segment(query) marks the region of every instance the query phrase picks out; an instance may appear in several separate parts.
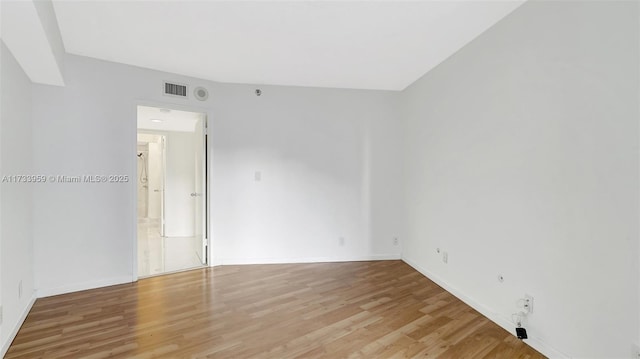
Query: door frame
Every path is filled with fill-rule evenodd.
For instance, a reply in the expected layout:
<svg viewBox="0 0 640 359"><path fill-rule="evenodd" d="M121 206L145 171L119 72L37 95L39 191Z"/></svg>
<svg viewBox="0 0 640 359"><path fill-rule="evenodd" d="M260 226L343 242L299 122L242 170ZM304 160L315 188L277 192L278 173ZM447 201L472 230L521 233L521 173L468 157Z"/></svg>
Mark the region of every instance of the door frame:
<svg viewBox="0 0 640 359"><path fill-rule="evenodd" d="M138 106L144 106L161 108L165 108L173 110L194 112L203 114L205 143L204 150L205 166L204 170L205 174L205 181L204 185L205 195L204 221L205 225L205 229L204 233L207 249L205 254L206 262L204 266L211 267L213 264L210 213L211 215L210 202L211 176L210 151L211 141L209 137L209 133L211 113L210 109L196 106L187 106L179 104L154 101L140 100L133 101L132 112L132 116L133 120L131 125L132 129L130 153L136 153L137 149L137 135L138 129L137 125L138 111ZM131 223L132 233L131 237L132 249L132 282L136 282L139 278L138 267L138 235L137 231L138 225L137 202L137 180L131 180L129 184L130 198L132 198L132 218ZM130 165L130 173L137 174L137 160L132 157Z"/></svg>
<svg viewBox="0 0 640 359"><path fill-rule="evenodd" d="M201 124L195 128L200 129L195 134L197 139L195 143L199 143L204 153L200 153L196 150L196 156L200 155L196 170L195 182L202 181L199 185L203 196L203 201L198 203L197 206L201 212L201 222L196 222L199 226L196 225L194 229L196 235L201 233L201 236L199 245L203 253L199 256L203 266L209 266L209 257L208 250L209 246L208 233L209 228L207 219L208 217L208 171L208 152L207 148L208 130L207 114L200 112L201 118ZM198 198L198 188L194 188L194 193Z"/></svg>

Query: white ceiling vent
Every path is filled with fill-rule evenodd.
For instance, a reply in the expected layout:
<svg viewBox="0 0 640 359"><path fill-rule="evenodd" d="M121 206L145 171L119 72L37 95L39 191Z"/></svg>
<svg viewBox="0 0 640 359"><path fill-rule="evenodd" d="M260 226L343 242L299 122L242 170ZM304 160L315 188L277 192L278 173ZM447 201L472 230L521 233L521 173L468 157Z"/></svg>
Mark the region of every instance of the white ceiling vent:
<svg viewBox="0 0 640 359"><path fill-rule="evenodd" d="M183 84L173 83L164 81L164 94L166 95L187 98L188 94L188 89L187 85Z"/></svg>
<svg viewBox="0 0 640 359"><path fill-rule="evenodd" d="M201 101L204 101L208 99L209 94L207 89L203 87L196 87L194 91L194 94L195 98Z"/></svg>

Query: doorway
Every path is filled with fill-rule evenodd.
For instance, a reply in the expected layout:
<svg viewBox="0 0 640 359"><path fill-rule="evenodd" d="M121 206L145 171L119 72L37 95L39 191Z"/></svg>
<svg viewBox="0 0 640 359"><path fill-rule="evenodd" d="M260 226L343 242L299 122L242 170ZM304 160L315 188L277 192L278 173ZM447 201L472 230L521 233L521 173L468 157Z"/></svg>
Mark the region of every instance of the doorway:
<svg viewBox="0 0 640 359"><path fill-rule="evenodd" d="M208 265L207 210L207 187L206 114L147 106L138 106L137 113L137 218L137 243L138 276L143 277L191 269Z"/></svg>

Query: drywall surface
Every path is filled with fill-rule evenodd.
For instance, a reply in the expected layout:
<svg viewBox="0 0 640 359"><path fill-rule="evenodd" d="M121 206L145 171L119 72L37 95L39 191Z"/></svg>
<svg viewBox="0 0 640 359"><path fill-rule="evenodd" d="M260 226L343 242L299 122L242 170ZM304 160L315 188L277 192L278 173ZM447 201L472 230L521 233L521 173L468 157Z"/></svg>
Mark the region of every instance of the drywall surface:
<svg viewBox="0 0 640 359"><path fill-rule="evenodd" d="M255 96L255 86L226 85L67 54L65 61L65 88L34 85L34 150L36 172L54 175L127 175L133 180L128 183L50 183L37 187L34 222L37 287L41 296L129 281L135 278L134 242L136 223L136 105L150 105L206 113L209 120L210 220L212 263L257 263L285 261L347 260L377 258L399 258L401 245L394 246L391 238L401 232L400 177L400 128L397 124L397 92L365 91L260 86L263 95ZM162 96L163 80L205 87L210 91L209 101Z"/></svg>
<svg viewBox="0 0 640 359"><path fill-rule="evenodd" d="M212 209L214 247L222 251L221 263L282 262L350 260L396 257L401 247L392 245L392 237L400 235L400 164L397 160L401 145L394 93L283 87L261 87L262 95L257 97L252 86L224 85L216 97L221 104L213 120Z"/></svg>
<svg viewBox="0 0 640 359"><path fill-rule="evenodd" d="M35 185L24 182L26 178L21 177L17 179L5 176L31 175L33 170L32 134L31 129L32 84L11 53L1 42L0 51L2 58L1 75L0 152L0 189L2 196L0 208L0 288L3 319L0 334L0 356L7 349L34 300L33 239L33 190Z"/></svg>
<svg viewBox="0 0 640 359"><path fill-rule="evenodd" d="M639 43L637 2L540 2L528 2L407 89L403 95L406 124L406 160L407 236L402 254L406 260L505 326L511 326L511 314L518 311L517 300L527 293L534 297L535 307L526 324L532 343L552 357L560 355L585 358L626 358L631 356L631 345L638 337L638 87ZM448 264L442 260L443 251L448 252ZM496 280L500 273L505 282Z"/></svg>

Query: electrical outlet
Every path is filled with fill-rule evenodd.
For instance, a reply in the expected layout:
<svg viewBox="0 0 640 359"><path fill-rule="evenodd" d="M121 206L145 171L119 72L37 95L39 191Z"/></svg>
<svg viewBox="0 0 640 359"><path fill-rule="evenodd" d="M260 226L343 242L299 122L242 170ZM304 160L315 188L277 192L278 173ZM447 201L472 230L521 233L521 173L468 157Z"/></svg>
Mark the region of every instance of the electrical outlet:
<svg viewBox="0 0 640 359"><path fill-rule="evenodd" d="M534 302L534 298L531 295L525 294L524 299L524 310L528 313L533 313Z"/></svg>
<svg viewBox="0 0 640 359"><path fill-rule="evenodd" d="M22 296L22 280L19 281L18 290L18 298L20 299Z"/></svg>
<svg viewBox="0 0 640 359"><path fill-rule="evenodd" d="M255 171L254 176L254 180L257 182L261 181L261 172L259 171Z"/></svg>
<svg viewBox="0 0 640 359"><path fill-rule="evenodd" d="M396 237L394 237L393 240L393 245L396 246L399 244L398 238Z"/></svg>
<svg viewBox="0 0 640 359"><path fill-rule="evenodd" d="M446 252L443 252L442 259L444 263L448 263L448 252L444 251Z"/></svg>
<svg viewBox="0 0 640 359"><path fill-rule="evenodd" d="M345 245L345 241L344 237L340 237L339 240L339 244L340 246L344 246Z"/></svg>

